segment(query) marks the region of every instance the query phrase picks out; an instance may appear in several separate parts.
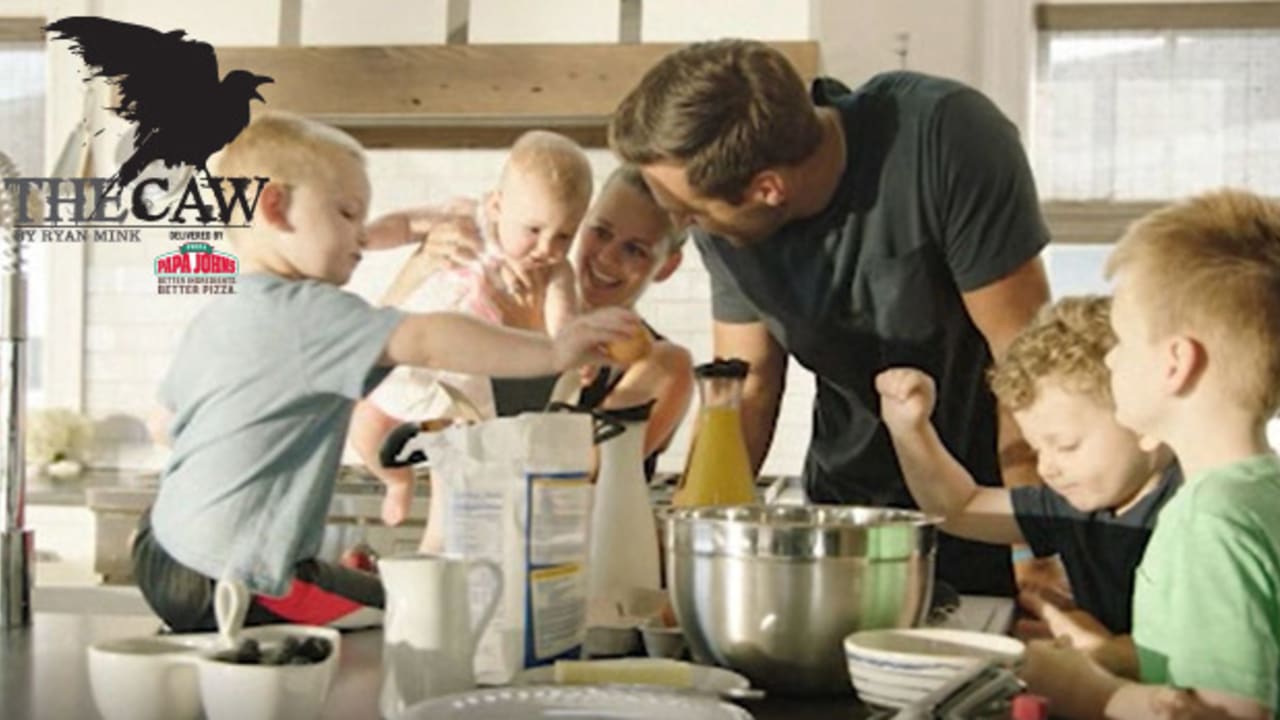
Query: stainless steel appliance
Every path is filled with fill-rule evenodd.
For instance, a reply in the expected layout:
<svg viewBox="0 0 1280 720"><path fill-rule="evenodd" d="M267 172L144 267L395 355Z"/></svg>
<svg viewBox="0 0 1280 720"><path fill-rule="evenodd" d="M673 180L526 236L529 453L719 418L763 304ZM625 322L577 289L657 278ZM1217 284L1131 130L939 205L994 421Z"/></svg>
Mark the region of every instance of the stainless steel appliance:
<svg viewBox="0 0 1280 720"><path fill-rule="evenodd" d="M17 199L0 183L0 303L0 360L4 376L0 381L0 454L0 501L3 505L0 532L0 628L28 627L31 621L31 581L33 538L31 531L25 527L25 460L24 456L26 381L26 280L22 264L21 244L14 229L17 215ZM0 182L20 175L10 158L0 152Z"/></svg>
<svg viewBox="0 0 1280 720"><path fill-rule="evenodd" d="M935 559L936 519L913 511L882 508L810 505L802 506L771 505L673 509L664 514L667 583L679 620L696 658L727 666L748 676L756 687L785 694L852 693L841 645L847 634L864 629L914 626L922 621L930 603Z"/></svg>

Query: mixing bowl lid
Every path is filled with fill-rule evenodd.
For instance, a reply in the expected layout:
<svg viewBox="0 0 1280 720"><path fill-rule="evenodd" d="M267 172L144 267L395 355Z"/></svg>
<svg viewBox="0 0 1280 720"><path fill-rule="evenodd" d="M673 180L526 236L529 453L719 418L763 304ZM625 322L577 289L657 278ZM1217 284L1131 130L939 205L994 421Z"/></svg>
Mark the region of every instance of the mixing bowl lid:
<svg viewBox="0 0 1280 720"><path fill-rule="evenodd" d="M896 560L934 552L939 518L913 510L859 506L810 505L752 505L670 509L664 515L669 547L677 552L691 551L697 554L713 554L794 558L849 557L871 560Z"/></svg>

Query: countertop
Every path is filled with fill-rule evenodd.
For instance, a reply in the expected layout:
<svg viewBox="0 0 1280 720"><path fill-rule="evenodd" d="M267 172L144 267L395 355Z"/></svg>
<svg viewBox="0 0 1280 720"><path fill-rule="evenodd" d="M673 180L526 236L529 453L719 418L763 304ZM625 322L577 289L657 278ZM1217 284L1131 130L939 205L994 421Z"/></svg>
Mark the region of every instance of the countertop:
<svg viewBox="0 0 1280 720"><path fill-rule="evenodd" d="M106 639L156 633L160 624L154 617L37 612L30 628L0 632L0 694L5 718L15 720L60 720L98 717L91 698L84 649L91 643ZM337 676L322 718L357 720L378 718L377 697L381 681L382 630L367 630L344 634ZM872 717L867 709L851 697L815 700L773 698L741 704L759 720L827 720L851 720Z"/></svg>
<svg viewBox="0 0 1280 720"><path fill-rule="evenodd" d="M154 470L103 467L88 469L77 475L65 478L56 478L42 472L29 472L27 477L26 502L31 505L91 505L96 497L135 494L152 496L158 487L158 472ZM358 495L381 496L382 486L370 473L352 466L344 466L340 471L334 495ZM429 495L429 482L415 483L415 496L426 499ZM427 475L424 469L418 477L426 479Z"/></svg>

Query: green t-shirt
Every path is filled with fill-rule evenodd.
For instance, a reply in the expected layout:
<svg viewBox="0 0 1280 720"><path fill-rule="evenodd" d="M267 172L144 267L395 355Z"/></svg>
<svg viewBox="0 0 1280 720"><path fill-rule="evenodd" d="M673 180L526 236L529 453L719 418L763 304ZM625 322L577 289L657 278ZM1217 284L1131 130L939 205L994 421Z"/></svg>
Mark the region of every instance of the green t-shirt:
<svg viewBox="0 0 1280 720"><path fill-rule="evenodd" d="M1280 683L1280 459L1270 454L1253 457L1203 474L1189 481L1162 511L1135 580L1133 636L1138 652L1142 682L1211 690L1253 699L1276 712Z"/></svg>

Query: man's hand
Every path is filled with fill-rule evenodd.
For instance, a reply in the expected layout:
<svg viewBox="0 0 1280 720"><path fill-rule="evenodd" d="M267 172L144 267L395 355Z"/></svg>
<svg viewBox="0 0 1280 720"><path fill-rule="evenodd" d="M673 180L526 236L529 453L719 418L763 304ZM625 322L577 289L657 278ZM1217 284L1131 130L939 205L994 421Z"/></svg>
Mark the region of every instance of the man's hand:
<svg viewBox="0 0 1280 720"><path fill-rule="evenodd" d="M612 306L570 320L557 334L553 340L554 365L558 372L583 365L596 364L607 364L609 360L603 346L610 342L626 339L642 324L639 317L629 310Z"/></svg>
<svg viewBox="0 0 1280 720"><path fill-rule="evenodd" d="M877 374L875 385L881 397L881 417L894 434L914 432L929 422L936 400L936 389L933 379L925 373L913 368L892 368Z"/></svg>

